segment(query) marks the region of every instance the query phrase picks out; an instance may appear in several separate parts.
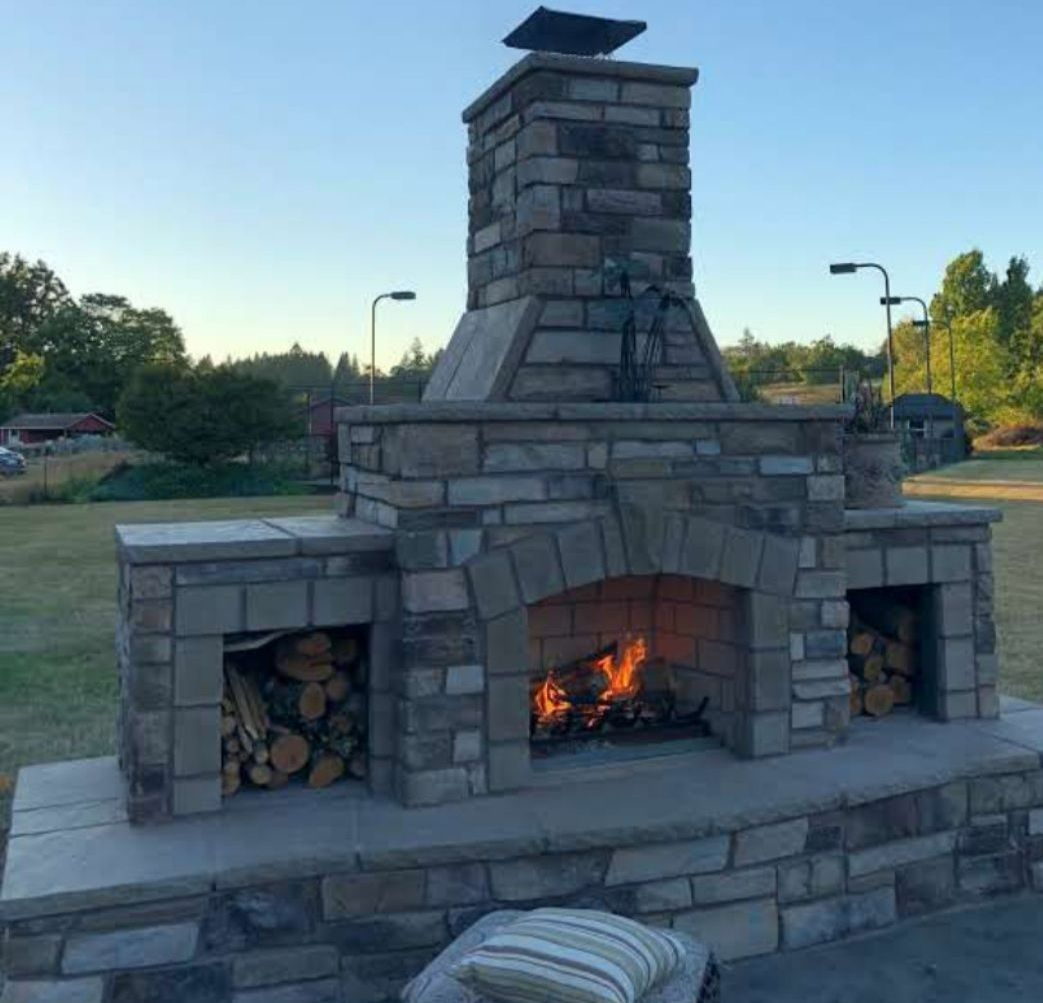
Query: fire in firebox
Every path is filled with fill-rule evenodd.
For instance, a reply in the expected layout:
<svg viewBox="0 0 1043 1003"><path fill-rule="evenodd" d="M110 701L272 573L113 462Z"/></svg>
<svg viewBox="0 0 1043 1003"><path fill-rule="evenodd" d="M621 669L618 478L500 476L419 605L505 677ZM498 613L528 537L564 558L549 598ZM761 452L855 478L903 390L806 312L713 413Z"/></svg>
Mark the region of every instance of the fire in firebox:
<svg viewBox="0 0 1043 1003"><path fill-rule="evenodd" d="M707 703L705 699L696 709L684 712L679 709L671 682L671 667L659 659L649 658L648 645L642 636L618 641L566 665L551 668L542 679L537 679L531 690L531 738L535 743L582 739L600 735L649 730L666 726L683 727L688 735L708 733L701 719Z"/></svg>

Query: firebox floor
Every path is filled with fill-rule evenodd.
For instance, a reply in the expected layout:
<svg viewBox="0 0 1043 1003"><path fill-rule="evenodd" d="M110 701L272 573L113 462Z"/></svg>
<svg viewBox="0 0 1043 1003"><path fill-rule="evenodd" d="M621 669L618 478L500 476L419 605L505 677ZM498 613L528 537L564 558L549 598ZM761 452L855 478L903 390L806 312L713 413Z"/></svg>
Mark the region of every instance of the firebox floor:
<svg viewBox="0 0 1043 1003"><path fill-rule="evenodd" d="M11 833L0 901L0 917L7 919L144 902L342 870L397 868L696 837L843 807L976 775L1038 769L1043 751L1043 707L1007 699L1000 720L937 723L910 716L887 718L867 727L852 728L845 743L830 750L809 750L773 759L743 762L721 748L660 760L652 770L642 761L604 777L424 808L407 808L388 800L369 797L348 783L322 791L289 789L234 801L222 811L149 826L131 826L121 809L122 786L114 757L56 763L22 769L15 793Z"/></svg>

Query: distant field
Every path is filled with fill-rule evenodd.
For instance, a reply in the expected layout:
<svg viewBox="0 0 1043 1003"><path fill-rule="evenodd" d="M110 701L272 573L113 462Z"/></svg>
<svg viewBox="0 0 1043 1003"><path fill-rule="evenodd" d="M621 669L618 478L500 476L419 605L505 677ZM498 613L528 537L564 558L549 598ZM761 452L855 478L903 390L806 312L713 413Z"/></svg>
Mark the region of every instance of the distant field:
<svg viewBox="0 0 1043 1003"><path fill-rule="evenodd" d="M779 383L759 386L757 390L764 401L777 404L786 403L804 405L839 403L840 398L840 387L836 381L825 384L812 384L797 382L788 384Z"/></svg>
<svg viewBox="0 0 1043 1003"><path fill-rule="evenodd" d="M28 458L28 468L26 474L16 477L0 477L0 504L27 504L34 496L39 497L71 479L104 476L121 463L133 458L136 454L129 452L94 452L57 456Z"/></svg>
<svg viewBox="0 0 1043 1003"><path fill-rule="evenodd" d="M1043 450L1003 450L980 453L965 461L921 474L906 480L904 490L907 495L975 499L1043 502Z"/></svg>

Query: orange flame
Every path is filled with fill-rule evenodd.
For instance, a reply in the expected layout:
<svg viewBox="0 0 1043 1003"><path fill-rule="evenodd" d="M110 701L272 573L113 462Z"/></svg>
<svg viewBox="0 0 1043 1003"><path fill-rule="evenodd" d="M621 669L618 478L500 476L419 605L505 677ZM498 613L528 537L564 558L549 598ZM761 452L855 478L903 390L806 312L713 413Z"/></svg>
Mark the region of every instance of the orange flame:
<svg viewBox="0 0 1043 1003"><path fill-rule="evenodd" d="M644 638L640 637L625 644L618 659L611 654L606 655L594 662L594 669L605 677L604 684L593 705L583 708L584 713L590 716L585 725L591 729L599 724L615 702L635 698L641 689L640 668L647 657L647 646ZM533 706L538 724L546 726L554 723L574 708L565 690L555 679L553 668L533 695Z"/></svg>

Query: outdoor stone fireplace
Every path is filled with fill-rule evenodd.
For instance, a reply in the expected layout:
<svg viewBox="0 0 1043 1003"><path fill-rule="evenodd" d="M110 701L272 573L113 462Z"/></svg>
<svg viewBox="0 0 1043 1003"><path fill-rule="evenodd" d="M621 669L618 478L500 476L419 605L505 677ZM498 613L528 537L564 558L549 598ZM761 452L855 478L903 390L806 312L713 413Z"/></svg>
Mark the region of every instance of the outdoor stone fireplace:
<svg viewBox="0 0 1043 1003"><path fill-rule="evenodd" d="M696 934L727 959L819 944L987 894L1043 884L1043 711L1021 704L999 716L989 509L912 502L894 509L845 511L841 408L740 403L690 283L689 69L534 53L519 61L464 113L469 132L468 306L420 404L339 409L340 488L335 515L118 527L119 757L28 767L19 778L0 906L13 999L323 1000L383 1002L477 917L495 908L559 904L609 909ZM913 664L889 639L916 650L914 713L852 720L854 668L879 686ZM260 784L279 729L309 738L310 760ZM855 639L880 606L914 610L915 634L879 621L885 641ZM237 795L227 771L232 768L262 790ZM334 755L333 783L304 782ZM328 717L364 713L343 732ZM241 692L228 663L253 683ZM640 384L647 400L619 400Z"/></svg>

